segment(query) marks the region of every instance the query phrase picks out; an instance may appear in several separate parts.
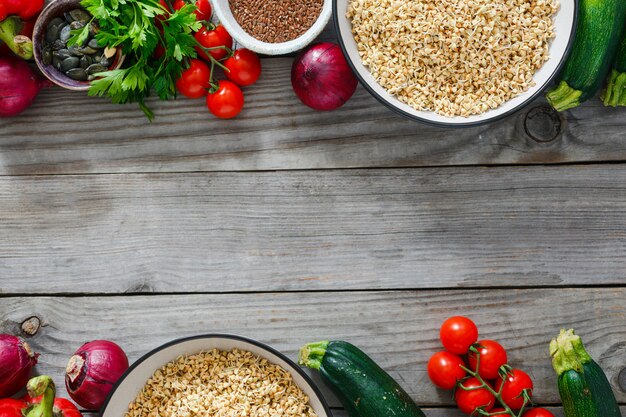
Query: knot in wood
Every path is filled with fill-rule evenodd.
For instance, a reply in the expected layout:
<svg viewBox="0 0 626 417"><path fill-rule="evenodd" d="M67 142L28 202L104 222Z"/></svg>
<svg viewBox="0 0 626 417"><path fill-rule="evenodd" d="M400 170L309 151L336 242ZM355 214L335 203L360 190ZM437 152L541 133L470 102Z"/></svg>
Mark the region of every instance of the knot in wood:
<svg viewBox="0 0 626 417"><path fill-rule="evenodd" d="M626 392L626 368L625 368L621 370L618 376L618 385L621 391Z"/></svg>
<svg viewBox="0 0 626 417"><path fill-rule="evenodd" d="M24 334L30 336L34 336L39 330L41 326L41 322L39 318L35 316L32 316L23 321L21 325L21 329Z"/></svg>
<svg viewBox="0 0 626 417"><path fill-rule="evenodd" d="M555 140L560 136L562 129L562 121L560 115L551 107L547 105L540 105L529 110L524 119L524 129L527 135L533 140L540 143L547 143Z"/></svg>

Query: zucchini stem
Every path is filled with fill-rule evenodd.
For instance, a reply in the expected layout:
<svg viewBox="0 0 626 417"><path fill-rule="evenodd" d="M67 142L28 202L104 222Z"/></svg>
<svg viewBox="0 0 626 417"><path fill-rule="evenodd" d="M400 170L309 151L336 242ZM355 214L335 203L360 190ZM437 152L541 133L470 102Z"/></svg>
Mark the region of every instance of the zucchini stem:
<svg viewBox="0 0 626 417"><path fill-rule="evenodd" d="M319 370L320 368L330 342L328 341L322 341L320 342L310 343L301 348L299 354L299 364L307 367L312 369Z"/></svg>
<svg viewBox="0 0 626 417"><path fill-rule="evenodd" d="M605 106L626 106L626 73L620 72L614 69L613 69L608 77L606 90L602 98Z"/></svg>
<svg viewBox="0 0 626 417"><path fill-rule="evenodd" d="M546 97L551 106L556 110L560 112L580 105L580 98L583 92L570 87L565 81L561 81L558 86L555 87L546 93Z"/></svg>
<svg viewBox="0 0 626 417"><path fill-rule="evenodd" d="M582 340L579 336L575 334L573 329L567 330L562 329L558 337L550 342L550 354L552 357L552 364L558 376L567 371L573 370L579 373L583 372L583 364L593 361L591 357L586 351L583 345Z"/></svg>

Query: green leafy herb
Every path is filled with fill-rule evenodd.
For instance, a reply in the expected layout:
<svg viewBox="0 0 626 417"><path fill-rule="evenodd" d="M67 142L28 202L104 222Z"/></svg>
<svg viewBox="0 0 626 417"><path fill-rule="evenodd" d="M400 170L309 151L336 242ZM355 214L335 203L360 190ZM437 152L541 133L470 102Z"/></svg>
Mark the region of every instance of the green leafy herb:
<svg viewBox="0 0 626 417"><path fill-rule="evenodd" d="M161 100L166 100L176 96L175 83L184 69L186 58L196 58L194 31L200 30L201 22L196 21L195 6L187 5L171 14L160 5L158 0L82 0L81 5L94 16L98 27L96 38L99 45L120 48L125 56L124 67L97 74L98 78L92 81L89 91L90 96L109 96L113 102L121 104L133 102L137 103L151 121L154 115L145 104L145 100L153 90ZM74 32L69 44L82 43L88 38L89 24L84 27ZM159 60L152 58L158 45L162 46L165 51Z"/></svg>

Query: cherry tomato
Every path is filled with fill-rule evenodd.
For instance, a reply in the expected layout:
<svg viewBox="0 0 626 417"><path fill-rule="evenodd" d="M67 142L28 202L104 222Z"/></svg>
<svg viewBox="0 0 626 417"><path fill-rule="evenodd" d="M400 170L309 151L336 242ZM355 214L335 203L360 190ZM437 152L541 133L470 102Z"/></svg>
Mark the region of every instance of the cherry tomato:
<svg viewBox="0 0 626 417"><path fill-rule="evenodd" d="M468 318L461 316L455 316L446 320L442 325L440 331L440 338L445 349L452 353L459 355L462 355L467 353L471 345L477 341L478 337L478 329L474 322Z"/></svg>
<svg viewBox="0 0 626 417"><path fill-rule="evenodd" d="M208 28L204 27L199 31L195 33L194 37L201 46L205 48L217 48L207 51L211 56L217 60L223 59L229 52L223 47L232 48L232 38L228 33L221 23L214 28L215 29L209 30ZM210 62L210 58L204 50L198 46L195 47L200 57Z"/></svg>
<svg viewBox="0 0 626 417"><path fill-rule="evenodd" d="M225 71L226 77L230 80L241 86L246 86L254 84L258 79L261 73L261 63L256 53L245 48L243 49L237 49L232 56L224 61L224 64L229 71Z"/></svg>
<svg viewBox="0 0 626 417"><path fill-rule="evenodd" d="M438 387L444 389L453 389L456 385L457 382L466 376L466 372L461 368L464 364L462 359L458 356L446 351L440 351L431 356L427 366L428 375L432 383Z"/></svg>
<svg viewBox="0 0 626 417"><path fill-rule="evenodd" d="M212 18L212 8L209 0L197 0L195 4L197 8L196 12L197 20L208 21Z"/></svg>
<svg viewBox="0 0 626 417"><path fill-rule="evenodd" d="M534 408L529 410L525 412L524 413L522 417L554 417L554 414L552 413L548 410L544 408Z"/></svg>
<svg viewBox="0 0 626 417"><path fill-rule="evenodd" d="M471 378L462 382L461 385L466 388L476 388L468 391L458 387L455 393L455 400L460 410L464 413L470 415L472 415L479 407L488 412L494 407L496 400L493 394L485 388L477 388L483 384L476 378Z"/></svg>
<svg viewBox="0 0 626 417"><path fill-rule="evenodd" d="M477 348L480 353L480 363L478 371L479 375L484 379L489 380L499 378L499 368L503 365L507 363L507 355L505 350L498 342L491 340L482 340L477 343L482 347ZM476 371L476 367L477 359L475 354L470 351L469 356L469 364L471 370Z"/></svg>
<svg viewBox="0 0 626 417"><path fill-rule="evenodd" d="M191 59L189 68L183 71L180 78L176 81L176 87L180 93L189 98L199 98L205 96L210 86L211 73L209 67L202 61L198 59Z"/></svg>
<svg viewBox="0 0 626 417"><path fill-rule="evenodd" d="M212 14L212 8L209 0L197 0L195 4L196 8L195 13L197 20L202 21L210 21ZM174 9L178 11L178 10L182 9L185 5L190 4L185 0L176 0L173 4Z"/></svg>
<svg viewBox="0 0 626 417"><path fill-rule="evenodd" d="M232 118L238 115L242 109L244 104L244 97L240 88L235 84L226 80L221 80L219 83L219 89L214 93L208 93L207 98L207 106L211 113L219 118L226 119Z"/></svg>
<svg viewBox="0 0 626 417"><path fill-rule="evenodd" d="M171 11L166 1L164 0L159 0L159 4L167 11L171 12Z"/></svg>
<svg viewBox="0 0 626 417"><path fill-rule="evenodd" d="M496 384L496 391L500 391L501 386L502 388L501 394L504 403L514 410L519 410L524 404L523 390L527 390L528 394L531 395L533 388L533 383L529 375L523 371L518 369L513 369L507 376L506 380L499 379Z"/></svg>
<svg viewBox="0 0 626 417"><path fill-rule="evenodd" d="M162 30L162 22L168 19L170 12L169 6L167 4L164 0L159 0L159 3L161 7L166 11L162 14L157 15L154 19L157 27L161 32Z"/></svg>
<svg viewBox="0 0 626 417"><path fill-rule="evenodd" d="M153 58L156 59L160 59L164 56L166 51L163 45L159 42L156 47L153 53Z"/></svg>

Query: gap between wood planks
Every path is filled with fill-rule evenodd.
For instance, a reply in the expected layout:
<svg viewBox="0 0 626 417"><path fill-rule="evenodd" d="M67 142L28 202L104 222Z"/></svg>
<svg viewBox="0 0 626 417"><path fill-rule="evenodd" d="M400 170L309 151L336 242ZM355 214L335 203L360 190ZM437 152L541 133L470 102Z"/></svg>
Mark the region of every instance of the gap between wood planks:
<svg viewBox="0 0 626 417"><path fill-rule="evenodd" d="M23 293L0 293L0 298L26 298L46 296L64 298L107 297L134 296L177 296L200 295L225 295L282 294L303 294L353 293L388 292L438 292L442 291L451 292L461 292L495 290L537 290L560 289L607 289L614 288L619 289L626 288L626 284L571 284L566 286L552 285L546 285L539 287L535 285L503 286L452 287L404 288L381 288L371 289L363 288L339 289L333 290L329 289L305 290L279 290L263 291L253 290L231 291L190 291L182 292L160 291L135 291L112 293L92 292L79 292L75 293L59 292L51 292L41 293L37 292Z"/></svg>
<svg viewBox="0 0 626 417"><path fill-rule="evenodd" d="M211 174L240 174L269 173L341 171L349 171L404 170L439 170L444 169L499 168L527 168L570 167L596 165L600 166L605 165L621 165L626 164L626 160L597 160L593 161L570 161L538 164L528 163L476 164L423 165L425 166L403 165L396 165L390 166L382 165L378 165L359 167L345 167L341 168L331 167L307 168L264 169L210 170L146 171L102 172L40 173L27 173L5 174L0 173L0 178L27 177L68 177L145 175L157 174L162 175Z"/></svg>

